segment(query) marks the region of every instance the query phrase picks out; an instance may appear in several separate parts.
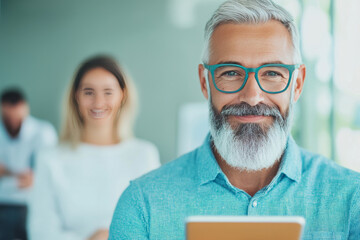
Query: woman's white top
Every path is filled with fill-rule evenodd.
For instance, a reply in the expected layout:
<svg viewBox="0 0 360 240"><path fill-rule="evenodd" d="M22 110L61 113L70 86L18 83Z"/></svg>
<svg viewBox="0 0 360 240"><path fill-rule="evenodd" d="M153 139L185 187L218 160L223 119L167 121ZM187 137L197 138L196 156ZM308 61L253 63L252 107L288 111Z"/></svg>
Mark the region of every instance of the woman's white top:
<svg viewBox="0 0 360 240"><path fill-rule="evenodd" d="M47 149L39 153L36 160L34 185L30 200L28 222L29 236L31 240L82 240L86 239L99 229L108 229L111 223L112 215L119 197L128 185L130 180L137 178L143 174L160 166L158 151L154 145L143 140L131 139L116 145L106 146L100 146L85 144L80 144L76 149L63 145Z"/></svg>

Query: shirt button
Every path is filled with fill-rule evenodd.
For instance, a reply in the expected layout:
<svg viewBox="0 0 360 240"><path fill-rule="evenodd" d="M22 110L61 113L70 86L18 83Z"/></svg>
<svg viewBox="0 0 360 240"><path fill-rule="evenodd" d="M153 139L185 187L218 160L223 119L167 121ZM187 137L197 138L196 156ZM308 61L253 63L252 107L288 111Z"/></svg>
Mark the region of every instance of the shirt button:
<svg viewBox="0 0 360 240"><path fill-rule="evenodd" d="M254 208L257 207L258 203L255 199L252 204L252 205Z"/></svg>

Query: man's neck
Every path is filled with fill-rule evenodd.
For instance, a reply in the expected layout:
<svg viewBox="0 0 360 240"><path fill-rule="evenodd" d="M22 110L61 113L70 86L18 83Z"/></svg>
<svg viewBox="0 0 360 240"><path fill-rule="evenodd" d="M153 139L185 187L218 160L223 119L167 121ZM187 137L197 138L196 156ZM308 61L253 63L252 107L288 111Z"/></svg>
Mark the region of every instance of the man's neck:
<svg viewBox="0 0 360 240"><path fill-rule="evenodd" d="M280 161L277 161L272 167L258 171L254 171L250 172L243 170L235 168L226 163L226 161L219 155L215 149L213 149L214 154L217 161L220 167L230 182L233 186L246 192L251 196L253 196L260 190L266 186L269 185L272 180L276 175L278 171L280 165Z"/></svg>

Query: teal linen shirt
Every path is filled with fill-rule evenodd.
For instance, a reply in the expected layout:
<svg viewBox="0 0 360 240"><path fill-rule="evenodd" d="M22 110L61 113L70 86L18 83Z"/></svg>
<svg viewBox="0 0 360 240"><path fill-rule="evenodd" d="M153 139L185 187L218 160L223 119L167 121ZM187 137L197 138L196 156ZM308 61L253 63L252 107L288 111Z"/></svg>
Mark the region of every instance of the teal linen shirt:
<svg viewBox="0 0 360 240"><path fill-rule="evenodd" d="M121 196L116 208L110 228L109 240L132 239L157 239L162 240L185 239L185 218L192 215L235 215L242 216L275 215L303 216L307 221L302 239L343 239L360 240L360 174L344 168L321 156L313 154L299 148L291 137L289 137L279 170L270 184L259 191L252 197L242 190L234 187L218 165L211 149L211 140L209 135L202 146L191 152L133 181Z"/></svg>

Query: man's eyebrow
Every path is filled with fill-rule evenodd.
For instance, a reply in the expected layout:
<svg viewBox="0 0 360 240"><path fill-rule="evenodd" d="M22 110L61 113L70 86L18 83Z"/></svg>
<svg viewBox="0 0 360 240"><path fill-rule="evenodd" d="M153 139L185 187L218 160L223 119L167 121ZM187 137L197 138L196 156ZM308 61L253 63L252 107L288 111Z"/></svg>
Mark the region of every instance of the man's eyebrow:
<svg viewBox="0 0 360 240"><path fill-rule="evenodd" d="M216 64L235 64L243 66L244 65L240 62L232 61L221 61Z"/></svg>
<svg viewBox="0 0 360 240"><path fill-rule="evenodd" d="M261 65L272 64L286 64L284 62L277 60L278 61L273 61L261 63Z"/></svg>
<svg viewBox="0 0 360 240"><path fill-rule="evenodd" d="M269 61L261 63L258 65L260 66L268 64L285 64L285 63L279 60L275 60L277 61ZM221 61L218 63L216 64L235 64L243 66L245 65L240 62L234 61Z"/></svg>

